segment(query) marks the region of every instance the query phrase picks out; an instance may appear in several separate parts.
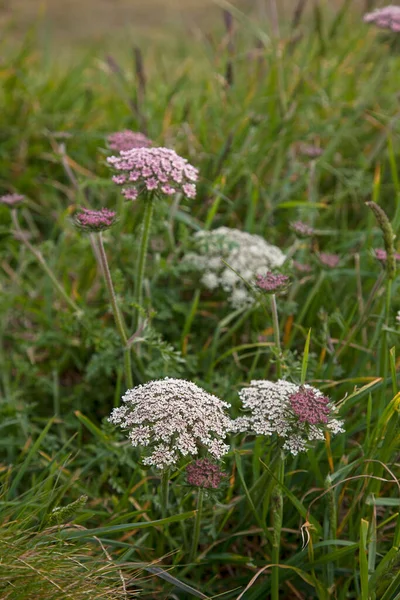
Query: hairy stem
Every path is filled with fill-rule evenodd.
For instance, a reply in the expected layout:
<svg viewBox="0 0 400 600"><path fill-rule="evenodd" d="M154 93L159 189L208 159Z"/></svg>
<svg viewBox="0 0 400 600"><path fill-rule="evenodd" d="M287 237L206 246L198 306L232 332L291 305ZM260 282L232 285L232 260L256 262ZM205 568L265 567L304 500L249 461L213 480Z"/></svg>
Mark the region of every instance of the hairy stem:
<svg viewBox="0 0 400 600"><path fill-rule="evenodd" d="M200 487L198 491L197 508L193 535L192 546L190 557L191 562L195 560L197 553L199 542L202 514L203 502L204 492L203 488Z"/></svg>
<svg viewBox="0 0 400 600"><path fill-rule="evenodd" d="M107 257L105 251L101 231L98 234L98 246L100 262L109 297L116 326L124 347L124 364L126 384L128 388L132 388L133 384L131 360L131 351L127 344L129 342L123 317L119 309L115 292L109 267Z"/></svg>
<svg viewBox="0 0 400 600"><path fill-rule="evenodd" d="M160 491L161 509L163 518L166 518L168 514L168 508L169 486L169 470L165 469L162 474Z"/></svg>
<svg viewBox="0 0 400 600"><path fill-rule="evenodd" d="M143 283L145 266L147 253L154 206L154 194L149 194L145 202L145 209L142 227L141 239L138 260L136 269L135 292L135 298L136 304L140 307L142 306L143 298ZM135 320L135 329L137 329L139 325L139 309L137 309L137 314Z"/></svg>

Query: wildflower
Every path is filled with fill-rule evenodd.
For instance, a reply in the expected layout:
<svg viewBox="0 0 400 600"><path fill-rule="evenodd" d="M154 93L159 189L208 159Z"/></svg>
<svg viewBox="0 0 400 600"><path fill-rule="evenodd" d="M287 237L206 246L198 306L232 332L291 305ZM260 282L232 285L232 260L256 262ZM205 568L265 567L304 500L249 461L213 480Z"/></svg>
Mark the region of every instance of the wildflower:
<svg viewBox="0 0 400 600"><path fill-rule="evenodd" d="M1 196L0 197L0 204L2 204L10 207L11 208L15 207L19 205L24 201L25 197L22 195L14 193L15 194L8 194Z"/></svg>
<svg viewBox="0 0 400 600"><path fill-rule="evenodd" d="M119 156L110 156L107 161L119 174L112 180L119 185L123 186L122 193L126 198L134 200L143 191L155 192L159 194L173 195L180 191L189 198L194 198L196 194L196 188L195 183L198 178L198 170L185 159L176 154L173 150L165 148L135 148L125 151L121 151Z"/></svg>
<svg viewBox="0 0 400 600"><path fill-rule="evenodd" d="M251 282L257 275L261 275L270 269L282 266L286 258L282 251L274 245L270 244L262 237L238 230L225 227L220 227L212 231L205 231L197 232L194 236L195 251L187 254L184 259L184 263L190 268L203 272L201 280L204 286L211 290L219 288L229 294L229 302L233 307L238 308L251 305L254 301L254 297L246 282Z"/></svg>
<svg viewBox="0 0 400 600"><path fill-rule="evenodd" d="M370 13L365 14L363 18L364 22L368 23L372 23L381 28L385 29L389 29L394 32L400 32L400 6L389 5L385 7L377 9Z"/></svg>
<svg viewBox="0 0 400 600"><path fill-rule="evenodd" d="M306 157L311 158L316 158L320 157L323 153L323 149L315 145L312 145L304 143L299 143L298 148L299 153Z"/></svg>
<svg viewBox="0 0 400 600"><path fill-rule="evenodd" d="M318 390L308 385L301 386L282 380L275 383L265 380L253 380L248 388L242 389L239 393L244 409L251 413L247 416L241 417L233 422L233 431L248 431L267 436L278 435L283 441L283 448L294 455L306 450L308 441L323 440L325 428L333 435L343 432L343 422L334 418L335 409L330 400Z"/></svg>
<svg viewBox="0 0 400 600"><path fill-rule="evenodd" d="M100 210L94 210L83 208L81 212L77 213L74 218L75 225L81 230L91 232L99 232L110 228L116 222L116 213L108 209L104 208Z"/></svg>
<svg viewBox="0 0 400 600"><path fill-rule="evenodd" d="M201 448L207 451L210 456L218 461L230 448L223 441L231 427L231 421L226 412L228 404L189 381L179 379L168 378L149 382L127 391L123 397L124 405L113 410L108 420L127 431L132 446L150 447L151 452L142 462L160 469L175 468L181 457L196 456Z"/></svg>
<svg viewBox="0 0 400 600"><path fill-rule="evenodd" d="M339 263L340 259L339 255L335 254L325 253L319 253L318 257L322 265L327 267L330 268L335 268Z"/></svg>
<svg viewBox="0 0 400 600"><path fill-rule="evenodd" d="M383 249L378 249L378 248L374 250L376 259L382 262L385 262L387 259L387 252ZM394 256L394 257L396 261L400 261L400 253L396 253L395 251Z"/></svg>
<svg viewBox="0 0 400 600"><path fill-rule="evenodd" d="M301 221L298 221L290 223L290 228L298 235L302 237L309 237L313 235L314 234L314 230L312 227L305 223Z"/></svg>
<svg viewBox="0 0 400 600"><path fill-rule="evenodd" d="M265 292L274 294L281 291L285 289L289 281L289 277L280 273L276 274L269 272L264 276L260 275L256 275L256 286Z"/></svg>
<svg viewBox="0 0 400 600"><path fill-rule="evenodd" d="M308 273L312 272L312 268L311 265L306 264L297 262L298 261L293 261L293 265L295 269L302 273Z"/></svg>
<svg viewBox="0 0 400 600"><path fill-rule="evenodd" d="M108 135L107 140L109 146L111 150L118 152L124 151L128 151L134 148L149 148L152 144L151 140L145 135L143 133L131 131L127 129L125 130L116 132Z"/></svg>
<svg viewBox="0 0 400 600"><path fill-rule="evenodd" d="M212 462L208 458L199 459L187 466L186 471L187 482L193 486L211 489L217 489L220 485L223 474L218 465Z"/></svg>

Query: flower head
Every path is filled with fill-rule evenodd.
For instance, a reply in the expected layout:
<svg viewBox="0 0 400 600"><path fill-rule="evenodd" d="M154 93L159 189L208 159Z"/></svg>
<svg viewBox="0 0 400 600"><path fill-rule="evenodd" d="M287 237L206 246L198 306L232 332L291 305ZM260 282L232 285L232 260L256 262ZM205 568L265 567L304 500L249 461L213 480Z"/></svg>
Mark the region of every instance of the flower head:
<svg viewBox="0 0 400 600"><path fill-rule="evenodd" d="M298 221L290 223L290 227L294 233L295 233L299 236L304 237L309 237L313 235L314 234L314 230L312 227L305 223L301 221Z"/></svg>
<svg viewBox="0 0 400 600"><path fill-rule="evenodd" d="M231 427L231 421L226 412L229 405L191 382L180 379L167 378L150 382L127 391L123 397L124 405L113 410L109 421L128 431L130 442L134 447L139 446L150 447L151 453L143 459L144 464L153 466L159 469L174 468L181 457L196 456L201 448L218 461L230 448L223 441Z"/></svg>
<svg viewBox="0 0 400 600"><path fill-rule="evenodd" d="M298 148L299 153L306 157L311 158L316 158L320 157L323 153L323 149L318 146L304 143L299 143Z"/></svg>
<svg viewBox="0 0 400 600"><path fill-rule="evenodd" d="M121 151L119 156L111 156L107 160L111 167L119 173L112 178L114 182L122 186L122 194L128 199L135 199L141 191L153 191L159 194L172 195L180 192L189 198L194 198L196 194L195 182L198 178L198 170L177 154L173 150L165 148L134 148L126 151Z"/></svg>
<svg viewBox="0 0 400 600"><path fill-rule="evenodd" d="M256 286L260 289L268 293L273 294L282 291L286 288L290 278L287 276L279 273L275 274L269 271L265 276L259 275L256 276Z"/></svg>
<svg viewBox="0 0 400 600"><path fill-rule="evenodd" d="M298 271L301 273L308 273L312 272L312 269L311 265L304 263L300 263L296 261L293 261L293 267Z"/></svg>
<svg viewBox="0 0 400 600"><path fill-rule="evenodd" d="M377 249L374 250L376 259L380 261L381 262L386 262L387 258L387 254L386 250L377 248ZM396 253L395 251L394 256L394 257L396 261L400 261L400 253Z"/></svg>
<svg viewBox="0 0 400 600"><path fill-rule="evenodd" d="M308 441L323 440L325 428L333 435L343 431L343 422L334 418L335 409L329 400L318 390L308 385L301 386L282 380L276 383L265 380L251 381L250 386L241 390L239 394L245 410L250 414L240 418L233 422L233 430L238 431L249 431L259 434L269 436L276 434L284 441L283 448L295 455L299 452L306 450Z"/></svg>
<svg viewBox="0 0 400 600"><path fill-rule="evenodd" d="M245 282L252 282L257 275L261 275L270 269L280 267L285 261L286 257L279 248L269 243L263 237L227 227L220 227L212 231L205 231L197 232L194 236L195 251L187 254L184 259L184 263L190 268L202 272L201 283L210 290L219 288L228 293L230 305L238 308L243 306L250 305L254 302L254 297Z"/></svg>
<svg viewBox="0 0 400 600"><path fill-rule="evenodd" d="M218 465L206 458L202 458L195 461L187 466L186 471L187 482L192 486L213 489L217 489L220 485L223 474Z"/></svg>
<svg viewBox="0 0 400 600"><path fill-rule="evenodd" d="M390 5L385 7L376 9L372 12L365 14L363 18L364 22L368 23L372 23L381 28L388 29L396 33L400 32L400 6Z"/></svg>
<svg viewBox="0 0 400 600"><path fill-rule="evenodd" d="M23 202L25 198L23 195L18 194L14 193L15 194L8 194L1 196L0 197L0 204L2 204L10 207L11 208L17 206Z"/></svg>
<svg viewBox="0 0 400 600"><path fill-rule="evenodd" d="M335 254L325 253L321 252L318 256L320 263L324 266L330 268L334 268L339 265L340 259L339 255Z"/></svg>
<svg viewBox="0 0 400 600"><path fill-rule="evenodd" d="M135 132L127 129L128 130L119 131L108 135L107 140L109 146L111 150L118 152L124 151L128 151L134 148L149 148L152 144L151 140L145 135L139 132Z"/></svg>
<svg viewBox="0 0 400 600"><path fill-rule="evenodd" d="M104 208L100 210L94 210L83 208L81 212L77 213L74 217L75 224L79 229L90 232L99 232L110 228L116 222L116 213L108 209Z"/></svg>

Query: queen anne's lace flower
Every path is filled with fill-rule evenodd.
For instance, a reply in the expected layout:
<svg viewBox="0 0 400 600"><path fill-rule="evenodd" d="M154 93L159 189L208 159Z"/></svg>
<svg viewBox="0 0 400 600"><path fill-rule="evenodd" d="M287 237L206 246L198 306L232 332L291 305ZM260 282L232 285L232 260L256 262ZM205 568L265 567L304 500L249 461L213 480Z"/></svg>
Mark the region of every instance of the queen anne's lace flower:
<svg viewBox="0 0 400 600"><path fill-rule="evenodd" d="M220 485L223 474L218 465L206 458L199 459L188 465L186 469L186 476L188 484L198 487L213 489L217 489Z"/></svg>
<svg viewBox="0 0 400 600"><path fill-rule="evenodd" d="M14 193L16 194L8 194L1 196L0 197L0 204L3 204L8 206L11 208L16 206L20 204L24 201L25 197L22 195L18 194Z"/></svg>
<svg viewBox="0 0 400 600"><path fill-rule="evenodd" d="M264 274L269 269L279 267L283 264L286 258L280 249L269 243L260 236L225 227L220 227L212 231L204 231L198 232L194 235L195 251L185 255L184 263L189 267L203 272L201 280L204 286L211 290L219 288L229 293L230 304L237 308L251 304L255 301L243 280L253 283L256 276Z"/></svg>
<svg viewBox="0 0 400 600"><path fill-rule="evenodd" d="M83 208L82 211L77 213L74 218L75 223L78 228L85 231L94 232L103 231L110 228L116 222L116 213L108 209L104 208L100 210L94 210Z"/></svg>
<svg viewBox="0 0 400 600"><path fill-rule="evenodd" d="M290 222L290 227L294 233L295 233L299 236L304 237L309 237L313 235L314 233L314 228L307 224L301 221L296 221L291 223Z"/></svg>
<svg viewBox="0 0 400 600"><path fill-rule="evenodd" d="M179 379L168 378L149 382L127 391L123 397L124 405L113 410L109 421L128 431L129 438L133 446L151 447L151 452L142 462L160 469L175 467L181 457L196 456L201 448L213 458L219 460L230 448L223 440L232 427L232 423L226 412L228 404L189 381Z"/></svg>
<svg viewBox="0 0 400 600"><path fill-rule="evenodd" d="M334 268L339 265L340 259L339 255L336 254L324 253L323 252L318 255L318 257L322 265L329 268Z"/></svg>
<svg viewBox="0 0 400 600"><path fill-rule="evenodd" d="M198 170L177 154L173 150L165 148L135 148L127 151L121 151L119 156L112 156L106 159L111 167L119 173L112 178L115 183L122 186L122 194L128 199L135 200L141 191L153 191L159 194L173 195L180 191L189 198L194 198L196 194L195 182L198 178Z"/></svg>
<svg viewBox="0 0 400 600"><path fill-rule="evenodd" d="M377 9L370 13L364 14L364 22L368 23L372 23L381 28L388 29L396 33L400 32L400 6L390 5L385 7Z"/></svg>
<svg viewBox="0 0 400 600"><path fill-rule="evenodd" d="M267 293L272 294L282 291L286 288L289 282L289 276L284 275L279 273L276 274L269 271L265 276L259 275L256 276L256 286L261 290Z"/></svg>
<svg viewBox="0 0 400 600"><path fill-rule="evenodd" d="M295 455L299 452L305 451L309 441L324 440L324 430L328 430L333 435L343 432L343 422L333 417L335 409L328 399L318 390L308 385L301 386L282 380L276 383L265 380L253 380L247 388L242 389L239 393L244 409L250 412L249 416L240 417L233 422L234 431L249 431L262 435L271 436L275 433L284 440L283 448Z"/></svg>
<svg viewBox="0 0 400 600"><path fill-rule="evenodd" d="M133 148L146 148L151 146L152 144L151 140L142 133L129 130L125 130L117 132L111 134L107 137L107 141L109 146L111 150L118 152L131 150Z"/></svg>

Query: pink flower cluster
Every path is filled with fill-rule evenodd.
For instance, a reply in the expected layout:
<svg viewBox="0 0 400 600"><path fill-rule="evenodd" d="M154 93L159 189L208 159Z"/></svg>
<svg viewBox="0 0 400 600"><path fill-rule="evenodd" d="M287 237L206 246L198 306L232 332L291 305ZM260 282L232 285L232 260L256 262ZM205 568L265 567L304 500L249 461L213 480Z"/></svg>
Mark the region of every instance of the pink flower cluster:
<svg viewBox="0 0 400 600"><path fill-rule="evenodd" d="M205 457L204 459L199 459L188 465L186 471L187 482L191 485L198 487L216 489L219 487L223 474L217 464L213 463Z"/></svg>
<svg viewBox="0 0 400 600"><path fill-rule="evenodd" d="M106 208L102 208L101 210L94 210L83 208L81 212L75 215L74 219L77 227L85 231L93 232L97 232L105 230L111 227L116 222L116 213Z"/></svg>
<svg viewBox="0 0 400 600"><path fill-rule="evenodd" d="M134 148L146 148L151 146L152 144L151 140L145 135L139 132L135 132L129 129L117 132L111 134L107 137L107 141L110 149L117 152L126 151L130 150Z"/></svg>
<svg viewBox="0 0 400 600"><path fill-rule="evenodd" d="M16 206L20 204L24 201L24 196L19 194L8 194L0 197L0 204L3 204L12 207Z"/></svg>
<svg viewBox="0 0 400 600"><path fill-rule="evenodd" d="M297 235L307 237L311 236L314 234L314 230L312 227L305 223L301 221L291 222L290 227Z"/></svg>
<svg viewBox="0 0 400 600"><path fill-rule="evenodd" d="M381 28L388 29L399 34L400 30L400 6L390 5L385 7L377 9L370 13L365 14L363 20L367 23L372 23Z"/></svg>
<svg viewBox="0 0 400 600"><path fill-rule="evenodd" d="M383 249L375 249L375 255L378 261L385 262L387 259L387 252ZM400 261L400 253L396 253L395 251L394 256L396 261Z"/></svg>
<svg viewBox="0 0 400 600"><path fill-rule="evenodd" d="M329 399L319 393L317 394L314 388L301 386L298 390L290 396L289 400L292 410L299 418L300 422L306 422L313 425L320 424L328 423L328 416L330 412Z"/></svg>
<svg viewBox="0 0 400 600"><path fill-rule="evenodd" d="M327 253L319 253L318 257L322 265L327 267L329 268L333 268L337 267L340 261L340 259L339 255Z"/></svg>
<svg viewBox="0 0 400 600"><path fill-rule="evenodd" d="M112 178L116 184L123 186L122 193L126 199L135 200L141 191L156 192L160 194L173 195L180 191L190 198L194 198L196 194L196 188L195 183L198 177L198 170L177 154L173 150L165 148L140 148L127 151L122 151L119 156L112 156L107 159L108 163L119 173Z"/></svg>
<svg viewBox="0 0 400 600"><path fill-rule="evenodd" d="M289 281L289 277L285 275L281 274L275 274L269 271L265 276L259 275L256 276L256 283L257 287L266 292L274 294L275 293L283 290L287 285Z"/></svg>

